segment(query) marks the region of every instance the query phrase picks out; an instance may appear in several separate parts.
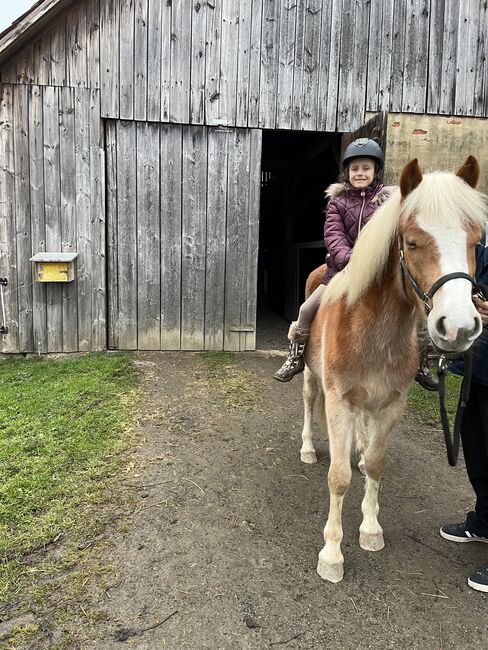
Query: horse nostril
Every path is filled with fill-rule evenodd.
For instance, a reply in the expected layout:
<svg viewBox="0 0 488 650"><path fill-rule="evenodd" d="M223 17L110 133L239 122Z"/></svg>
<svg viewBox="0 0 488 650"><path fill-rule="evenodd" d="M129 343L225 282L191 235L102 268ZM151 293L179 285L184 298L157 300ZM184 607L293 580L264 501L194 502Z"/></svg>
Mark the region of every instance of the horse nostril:
<svg viewBox="0 0 488 650"><path fill-rule="evenodd" d="M440 317L436 323L436 329L437 333L443 337L445 337L447 332L445 326L444 321L445 323L445 317Z"/></svg>

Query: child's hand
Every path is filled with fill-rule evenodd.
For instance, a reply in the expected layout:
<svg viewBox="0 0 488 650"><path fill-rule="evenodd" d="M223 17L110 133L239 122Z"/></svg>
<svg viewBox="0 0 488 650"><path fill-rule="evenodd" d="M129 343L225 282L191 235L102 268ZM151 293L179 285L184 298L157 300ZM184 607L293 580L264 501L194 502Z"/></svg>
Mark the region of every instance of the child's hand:
<svg viewBox="0 0 488 650"><path fill-rule="evenodd" d="M483 324L488 325L488 301L483 301L475 295L474 299L474 303L476 308L480 314Z"/></svg>

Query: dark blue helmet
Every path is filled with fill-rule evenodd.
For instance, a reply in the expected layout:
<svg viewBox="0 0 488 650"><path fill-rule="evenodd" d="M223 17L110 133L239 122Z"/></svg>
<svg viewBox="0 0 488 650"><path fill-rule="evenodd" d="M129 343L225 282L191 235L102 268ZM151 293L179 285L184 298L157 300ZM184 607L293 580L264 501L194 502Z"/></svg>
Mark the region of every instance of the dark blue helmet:
<svg viewBox="0 0 488 650"><path fill-rule="evenodd" d="M377 163L380 168L383 165L384 157L383 151L376 141L368 138L358 138L350 143L345 149L342 160L342 164L343 170L354 158L371 158Z"/></svg>

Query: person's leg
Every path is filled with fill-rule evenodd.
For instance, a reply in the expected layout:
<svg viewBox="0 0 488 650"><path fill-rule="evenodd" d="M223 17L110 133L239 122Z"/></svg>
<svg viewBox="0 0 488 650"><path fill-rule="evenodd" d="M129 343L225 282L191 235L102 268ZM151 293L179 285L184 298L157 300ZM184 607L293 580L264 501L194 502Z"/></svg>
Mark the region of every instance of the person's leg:
<svg viewBox="0 0 488 650"><path fill-rule="evenodd" d="M295 374L302 372L304 368L304 361L303 356L306 343L308 339L311 324L319 305L325 286L320 284L304 303L300 307L298 319L292 322L289 329L288 336L290 343L288 355L285 361L278 371L273 375L275 379L282 382L286 382L291 380Z"/></svg>
<svg viewBox="0 0 488 650"><path fill-rule="evenodd" d="M466 526L471 534L488 538L488 387L474 382L471 386L471 394L463 416L461 433L464 455L468 476L476 495L475 510L467 514Z"/></svg>
<svg viewBox="0 0 488 650"><path fill-rule="evenodd" d="M472 382L470 396L463 414L461 426L461 437L467 473L476 496L475 510L467 514L466 521L461 523L445 524L440 531L441 536L448 540L458 542L481 541L488 542L488 387Z"/></svg>

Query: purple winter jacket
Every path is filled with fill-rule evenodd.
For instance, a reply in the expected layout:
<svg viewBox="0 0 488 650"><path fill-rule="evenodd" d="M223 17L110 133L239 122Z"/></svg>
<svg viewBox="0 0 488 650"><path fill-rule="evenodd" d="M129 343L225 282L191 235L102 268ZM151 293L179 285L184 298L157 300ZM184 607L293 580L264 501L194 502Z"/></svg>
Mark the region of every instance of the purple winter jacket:
<svg viewBox="0 0 488 650"><path fill-rule="evenodd" d="M327 284L334 275L348 264L353 248L361 229L371 218L378 206L376 197L380 193L384 186L380 184L374 187L368 187L364 189L355 189L344 183L337 183L332 185L327 189L326 194L330 198L326 211L324 230L324 239L327 252L326 259L327 269L322 278L322 284Z"/></svg>

